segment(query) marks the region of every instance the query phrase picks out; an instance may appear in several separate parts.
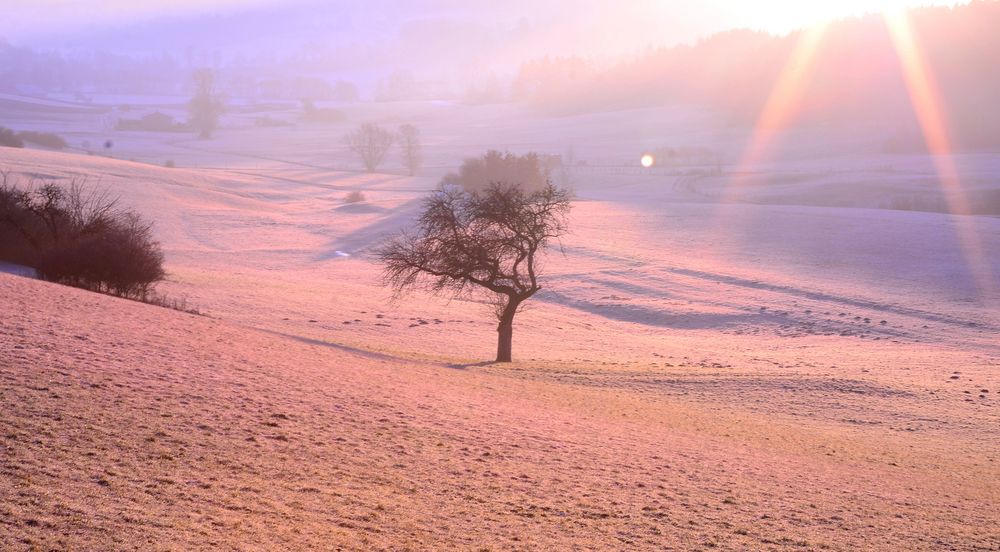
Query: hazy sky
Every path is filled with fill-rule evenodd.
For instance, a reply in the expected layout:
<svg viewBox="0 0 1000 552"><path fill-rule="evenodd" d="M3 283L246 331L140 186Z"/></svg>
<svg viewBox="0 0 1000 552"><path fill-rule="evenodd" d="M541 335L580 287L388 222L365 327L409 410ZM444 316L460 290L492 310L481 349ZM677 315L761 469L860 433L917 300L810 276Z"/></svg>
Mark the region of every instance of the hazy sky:
<svg viewBox="0 0 1000 552"><path fill-rule="evenodd" d="M608 52L633 50L648 45L670 45L734 27L746 27L781 33L825 19L908 6L955 3L930 0L847 0L825 1L803 0L707 0L693 1L671 0L483 0L371 0L364 2L346 0L0 0L0 32L12 41L29 44L39 41L123 27L161 18L179 18L212 15L233 16L243 12L265 10L275 16L279 26L283 15L295 18L303 13L335 11L356 18L378 18L396 20L445 17L485 24L510 25L521 20L534 24L560 25L577 33L586 32L588 38L580 43Z"/></svg>

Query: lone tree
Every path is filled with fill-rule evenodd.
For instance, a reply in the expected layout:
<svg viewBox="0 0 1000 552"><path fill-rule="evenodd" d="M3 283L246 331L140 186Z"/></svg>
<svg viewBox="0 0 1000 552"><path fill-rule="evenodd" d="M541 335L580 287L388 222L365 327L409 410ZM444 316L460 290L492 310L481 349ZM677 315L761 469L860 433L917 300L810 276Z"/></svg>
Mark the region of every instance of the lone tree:
<svg viewBox="0 0 1000 552"><path fill-rule="evenodd" d="M413 176L422 163L422 158L420 136L420 132L418 128L411 124L404 124L399 127L398 134L398 142L402 151L403 161L408 170L409 175Z"/></svg>
<svg viewBox="0 0 1000 552"><path fill-rule="evenodd" d="M375 254L384 265L383 279L399 293L420 287L436 292L449 292L457 296L478 291L486 292L499 323L496 362L511 362L513 319L521 305L541 289L539 282L539 256L551 240L565 234L571 197L569 193L549 183L536 191L526 191L517 183L495 182L482 190L469 192L454 186L444 185L425 200L424 208L415 231L402 233L382 246Z"/></svg>
<svg viewBox="0 0 1000 552"><path fill-rule="evenodd" d="M367 172L373 173L383 161L393 142L393 136L391 132L372 123L366 123L345 136L345 141L349 149L360 157L364 164Z"/></svg>
<svg viewBox="0 0 1000 552"><path fill-rule="evenodd" d="M224 98L215 92L215 74L210 70L204 69L194 72L195 94L189 102L188 107L191 125L198 131L201 138L209 139L218 127L219 119L224 109Z"/></svg>

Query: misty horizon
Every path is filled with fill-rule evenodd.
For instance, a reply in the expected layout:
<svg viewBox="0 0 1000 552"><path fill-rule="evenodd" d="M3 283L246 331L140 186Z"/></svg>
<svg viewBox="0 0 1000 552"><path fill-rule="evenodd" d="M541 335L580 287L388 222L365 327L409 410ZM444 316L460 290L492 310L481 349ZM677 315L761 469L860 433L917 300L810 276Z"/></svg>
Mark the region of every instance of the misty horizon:
<svg viewBox="0 0 1000 552"><path fill-rule="evenodd" d="M778 37L826 21L875 13L886 7L944 4L901 0L879 4L858 2L832 7L797 7L795 3L773 2L788 14L786 24L765 25L755 9L734 10L723 1L700 4L652 0L628 3L610 10L599 0L574 3L571 9L557 0L540 2L472 3L447 0L427 0L401 5L390 0L367 3L363 9L348 2L322 2L315 0L230 2L176 2L120 7L106 3L14 1L0 17L0 39L16 47L80 57L102 53L142 59L169 55L181 61L219 68L237 62L311 58L346 73L345 78L365 78L374 63L382 73L404 70L435 78L454 74L510 76L521 63L540 57L577 56L608 64L654 49L695 43L725 31L736 29L760 30Z"/></svg>

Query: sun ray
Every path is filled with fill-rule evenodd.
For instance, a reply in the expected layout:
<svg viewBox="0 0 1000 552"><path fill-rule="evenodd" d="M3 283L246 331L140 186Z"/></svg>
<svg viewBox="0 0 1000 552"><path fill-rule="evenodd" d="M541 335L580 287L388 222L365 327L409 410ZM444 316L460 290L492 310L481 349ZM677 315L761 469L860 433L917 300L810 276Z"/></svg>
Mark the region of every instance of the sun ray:
<svg viewBox="0 0 1000 552"><path fill-rule="evenodd" d="M826 25L817 25L803 31L790 58L783 69L757 121L752 139L742 161L741 165L751 164L760 160L774 141L776 134L789 126L801 108L804 86L826 31Z"/></svg>
<svg viewBox="0 0 1000 552"><path fill-rule="evenodd" d="M747 176L759 170L759 166L772 149L779 133L791 125L801 111L805 84L815 64L815 59L827 30L825 23L799 31L794 49L779 74L757 119L746 146L743 150L730 176L726 178L714 208L711 244L723 241L723 234L733 231L733 218L726 215L730 205L737 202L740 190L747 180ZM704 254L711 257L714 253L707 249Z"/></svg>
<svg viewBox="0 0 1000 552"><path fill-rule="evenodd" d="M970 213L970 205L961 181L955 162L940 90L923 53L907 12L903 10L885 13L885 20L897 55L913 109L921 129L928 151L932 158L939 182L942 187L949 213L953 216L964 258L977 283L981 297L990 296L996 287L989 260L985 254Z"/></svg>
<svg viewBox="0 0 1000 552"><path fill-rule="evenodd" d="M741 156L733 176L728 182L721 197L722 203L728 203L737 198L742 176L756 168L764 159L775 143L777 134L790 125L800 111L804 92L804 85L814 64L815 58L826 32L826 25L817 25L801 32L791 56L783 67L767 100L757 120L747 146Z"/></svg>

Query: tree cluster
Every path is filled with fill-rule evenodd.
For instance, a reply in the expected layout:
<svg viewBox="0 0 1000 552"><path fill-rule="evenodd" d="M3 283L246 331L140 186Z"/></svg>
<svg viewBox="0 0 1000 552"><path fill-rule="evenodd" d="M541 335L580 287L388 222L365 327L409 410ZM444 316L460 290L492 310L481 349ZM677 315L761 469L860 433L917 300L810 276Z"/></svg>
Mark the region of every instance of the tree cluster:
<svg viewBox="0 0 1000 552"><path fill-rule="evenodd" d="M46 280L134 299L145 299L159 281L164 279L163 256L160 246L153 238L152 224L133 211L120 208L117 200L106 192L86 191L81 183L75 182L66 188L50 183L17 187L5 173L0 178L0 259L32 267Z"/></svg>
<svg viewBox="0 0 1000 552"><path fill-rule="evenodd" d="M492 149L480 157L466 159L457 172L446 175L442 181L446 184L458 186L467 191L472 192L487 190L493 184L501 184L516 185L525 191L532 192L544 189L550 181L551 171L547 163L536 153L518 155L508 152L503 153Z"/></svg>
<svg viewBox="0 0 1000 552"><path fill-rule="evenodd" d="M0 127L0 147L24 148L24 143L23 139L11 129Z"/></svg>

